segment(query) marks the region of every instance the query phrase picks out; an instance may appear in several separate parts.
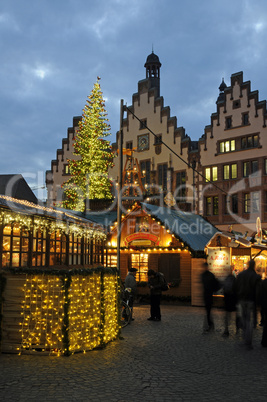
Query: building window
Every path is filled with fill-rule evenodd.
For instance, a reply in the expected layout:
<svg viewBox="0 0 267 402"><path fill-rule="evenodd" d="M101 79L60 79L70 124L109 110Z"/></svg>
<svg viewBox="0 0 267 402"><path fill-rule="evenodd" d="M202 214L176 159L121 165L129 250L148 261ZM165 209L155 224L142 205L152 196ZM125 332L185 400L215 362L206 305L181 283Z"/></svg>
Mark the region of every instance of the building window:
<svg viewBox="0 0 267 402"><path fill-rule="evenodd" d="M69 236L69 265L81 265L82 263L81 257L82 255L81 236L76 235L78 234L71 233Z"/></svg>
<svg viewBox="0 0 267 402"><path fill-rule="evenodd" d="M133 142L131 141L127 141L126 144L126 149L128 149L132 150L133 148Z"/></svg>
<svg viewBox="0 0 267 402"><path fill-rule="evenodd" d="M257 134L255 135L251 135L244 137L241 138L241 149L253 148L257 148L259 145L259 138Z"/></svg>
<svg viewBox="0 0 267 402"><path fill-rule="evenodd" d="M3 229L3 236L2 259L2 267L24 267L28 266L29 240L29 234L28 230L24 227L20 227L20 225L16 223L6 225Z"/></svg>
<svg viewBox="0 0 267 402"><path fill-rule="evenodd" d="M225 180L229 180L230 176L230 166L228 165L224 165L223 170L223 179Z"/></svg>
<svg viewBox="0 0 267 402"><path fill-rule="evenodd" d="M163 191L167 191L167 171L168 167L167 164L163 164L158 166L158 185L161 186L161 187Z"/></svg>
<svg viewBox="0 0 267 402"><path fill-rule="evenodd" d="M258 173L258 161L256 160L252 161L251 162L251 173L254 174Z"/></svg>
<svg viewBox="0 0 267 402"><path fill-rule="evenodd" d="M206 182L212 181L211 180L211 172L210 168L205 168L205 176Z"/></svg>
<svg viewBox="0 0 267 402"><path fill-rule="evenodd" d="M213 215L217 215L219 214L218 201L218 196L214 196L213 199Z"/></svg>
<svg viewBox="0 0 267 402"><path fill-rule="evenodd" d="M225 153L235 151L236 148L235 144L235 140L226 140L228 141L223 141L219 143L219 147L220 153Z"/></svg>
<svg viewBox="0 0 267 402"><path fill-rule="evenodd" d="M162 135L160 134L154 137L154 145L161 145L162 143Z"/></svg>
<svg viewBox="0 0 267 402"><path fill-rule="evenodd" d="M146 160L148 161L142 161L140 164L142 175L142 184L145 188L150 184L151 170L150 166L151 166L150 160Z"/></svg>
<svg viewBox="0 0 267 402"><path fill-rule="evenodd" d="M237 194L233 194L231 197L231 203L232 213L238 214L236 213L238 213L238 196Z"/></svg>
<svg viewBox="0 0 267 402"><path fill-rule="evenodd" d="M64 164L64 172L62 172L66 175L69 175L70 173L70 169L68 164Z"/></svg>
<svg viewBox="0 0 267 402"><path fill-rule="evenodd" d="M256 191L257 192L252 192L251 195L251 202L252 212L254 212L255 213L260 211L260 192Z"/></svg>
<svg viewBox="0 0 267 402"><path fill-rule="evenodd" d="M264 212L267 212L267 191L265 191L264 194Z"/></svg>
<svg viewBox="0 0 267 402"><path fill-rule="evenodd" d="M184 202L186 197L186 172L184 171L180 172L177 172L176 175L176 187L177 201L180 202Z"/></svg>
<svg viewBox="0 0 267 402"><path fill-rule="evenodd" d="M140 122L140 129L139 127L140 131L142 129L146 129L147 127L147 119L142 119Z"/></svg>
<svg viewBox="0 0 267 402"><path fill-rule="evenodd" d="M248 125L249 123L249 114L247 113L243 113L242 117L242 121L243 125Z"/></svg>
<svg viewBox="0 0 267 402"><path fill-rule="evenodd" d="M235 109L240 108L241 104L240 103L240 99L236 100L234 100L233 103L233 109Z"/></svg>
<svg viewBox="0 0 267 402"><path fill-rule="evenodd" d="M205 176L206 182L213 181L217 181L218 179L218 167L216 166L211 167L213 168L205 168Z"/></svg>
<svg viewBox="0 0 267 402"><path fill-rule="evenodd" d="M213 181L217 181L218 179L218 170L217 166L213 166L215 167L212 167L212 179Z"/></svg>
<svg viewBox="0 0 267 402"><path fill-rule="evenodd" d="M258 160L256 160L249 162L250 161L243 162L243 177L247 177L251 174L253 174L255 177L258 173Z"/></svg>
<svg viewBox="0 0 267 402"><path fill-rule="evenodd" d="M211 216L212 208L212 198L210 197L206 197L206 214L207 216Z"/></svg>
<svg viewBox="0 0 267 402"><path fill-rule="evenodd" d="M55 265L65 265L66 263L66 235L60 232L60 230L57 230L50 235L50 255L49 264L50 266Z"/></svg>
<svg viewBox="0 0 267 402"><path fill-rule="evenodd" d="M231 177L232 179L236 179L237 177L237 164L232 164L231 167Z"/></svg>
<svg viewBox="0 0 267 402"><path fill-rule="evenodd" d="M224 202L223 206L224 204L224 214L229 214L230 207L229 206L229 197L227 195L223 195L223 200Z"/></svg>
<svg viewBox="0 0 267 402"><path fill-rule="evenodd" d="M249 162L245 161L247 162L243 162L243 177L248 177L250 173L249 164Z"/></svg>
<svg viewBox="0 0 267 402"><path fill-rule="evenodd" d="M41 230L39 229L34 228L33 233L33 249L32 262L32 266L45 266L46 264L46 229Z"/></svg>
<svg viewBox="0 0 267 402"><path fill-rule="evenodd" d="M244 193L244 212L246 213L250 213L250 193L246 193L245 195Z"/></svg>
<svg viewBox="0 0 267 402"><path fill-rule="evenodd" d="M264 173L266 176L267 172L267 159L265 159L264 162Z"/></svg>
<svg viewBox="0 0 267 402"><path fill-rule="evenodd" d="M225 128L227 129L231 129L232 127L232 117L226 117L225 122Z"/></svg>

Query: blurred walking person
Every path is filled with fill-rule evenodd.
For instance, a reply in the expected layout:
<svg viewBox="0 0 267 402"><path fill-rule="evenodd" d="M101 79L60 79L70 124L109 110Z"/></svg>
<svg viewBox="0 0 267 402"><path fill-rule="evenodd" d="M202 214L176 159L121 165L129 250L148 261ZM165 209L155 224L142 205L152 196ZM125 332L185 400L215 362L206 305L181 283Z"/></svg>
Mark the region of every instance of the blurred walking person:
<svg viewBox="0 0 267 402"><path fill-rule="evenodd" d="M256 302L257 287L259 286L261 280L259 275L255 271L255 261L250 259L247 269L241 272L237 277L237 294L238 298L241 308L242 320L243 336L244 344L248 350L253 349L252 342L253 331L254 321L254 314Z"/></svg>
<svg viewBox="0 0 267 402"><path fill-rule="evenodd" d="M233 273L233 266L231 266L229 275L228 275L223 283L224 302L225 312L224 323L225 327L223 335L224 337L228 337L229 335L229 326L232 313L236 311L237 300L236 287L236 279ZM238 331L237 315L236 318L236 331Z"/></svg>
<svg viewBox="0 0 267 402"><path fill-rule="evenodd" d="M259 299L263 315L263 330L261 344L263 347L267 347L267 278L262 281L261 280L260 291Z"/></svg>
<svg viewBox="0 0 267 402"><path fill-rule="evenodd" d="M203 266L203 271L201 275L201 280L203 287L203 296L206 313L204 324L203 333L206 333L214 329L214 324L211 312L213 301L213 294L218 291L221 287L219 280L218 280L212 272L210 272L208 263L204 262L202 266Z"/></svg>

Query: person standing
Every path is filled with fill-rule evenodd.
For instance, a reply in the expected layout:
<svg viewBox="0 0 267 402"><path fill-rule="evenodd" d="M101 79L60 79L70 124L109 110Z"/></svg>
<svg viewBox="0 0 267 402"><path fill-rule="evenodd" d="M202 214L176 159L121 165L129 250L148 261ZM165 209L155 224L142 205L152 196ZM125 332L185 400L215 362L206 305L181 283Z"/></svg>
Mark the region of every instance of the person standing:
<svg viewBox="0 0 267 402"><path fill-rule="evenodd" d="M204 324L203 333L209 332L209 331L214 329L214 324L211 312L213 301L213 294L219 290L221 286L218 279L215 276L209 269L209 266L207 262L203 262L203 271L201 275L201 280L203 287L203 296L206 313L205 321Z"/></svg>
<svg viewBox="0 0 267 402"><path fill-rule="evenodd" d="M224 303L225 310L225 314L224 321L225 327L223 335L224 337L228 337L229 335L229 323L231 316L232 312L236 311L237 298L236 291L236 279L233 273L235 269L231 265L229 274L225 279L223 283ZM236 329L238 332L238 327L237 316L236 319Z"/></svg>
<svg viewBox="0 0 267 402"><path fill-rule="evenodd" d="M151 269L149 269L148 272L148 285L150 289L150 317L147 319L150 321L161 321L161 315L160 304L162 292L161 288L162 288L163 283L162 274L158 273Z"/></svg>
<svg viewBox="0 0 267 402"><path fill-rule="evenodd" d="M255 260L249 260L248 268L239 273L236 283L237 291L237 295L241 308L242 319L243 337L245 346L248 350L253 349L252 340L254 320L253 320L255 308L256 300L257 288L260 283L260 277L255 271Z"/></svg>
<svg viewBox="0 0 267 402"><path fill-rule="evenodd" d="M134 320L133 315L133 304L137 294L137 284L135 276L137 271L137 269L135 268L130 268L128 271L127 276L126 276L124 285L125 289L130 289L129 302L129 307L131 308L132 312L132 321Z"/></svg>
<svg viewBox="0 0 267 402"><path fill-rule="evenodd" d="M263 315L263 330L261 344L263 347L267 347L267 278L262 281L261 280L260 291L260 295L259 299Z"/></svg>

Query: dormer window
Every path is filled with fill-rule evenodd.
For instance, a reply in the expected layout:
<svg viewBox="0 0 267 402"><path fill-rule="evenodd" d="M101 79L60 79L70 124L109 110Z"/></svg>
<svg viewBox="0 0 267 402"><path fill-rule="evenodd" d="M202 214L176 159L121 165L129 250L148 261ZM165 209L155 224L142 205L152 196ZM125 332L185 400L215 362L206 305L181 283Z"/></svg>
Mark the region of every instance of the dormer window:
<svg viewBox="0 0 267 402"><path fill-rule="evenodd" d="M162 135L160 134L155 137L154 145L160 145L162 142Z"/></svg>
<svg viewBox="0 0 267 402"><path fill-rule="evenodd" d="M225 124L225 128L227 129L231 129L232 127L232 117L226 117Z"/></svg>
<svg viewBox="0 0 267 402"><path fill-rule="evenodd" d="M139 127L140 130L143 129L147 128L147 119L142 119L140 122L140 129Z"/></svg>

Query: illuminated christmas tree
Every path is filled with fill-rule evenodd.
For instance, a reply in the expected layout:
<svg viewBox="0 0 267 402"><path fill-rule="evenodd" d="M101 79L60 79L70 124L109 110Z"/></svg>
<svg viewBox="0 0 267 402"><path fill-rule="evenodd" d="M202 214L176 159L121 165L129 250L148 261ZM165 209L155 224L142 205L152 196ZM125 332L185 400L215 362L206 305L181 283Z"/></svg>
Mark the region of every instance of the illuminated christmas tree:
<svg viewBox="0 0 267 402"><path fill-rule="evenodd" d="M71 177L67 182L63 183L64 197L62 204L64 208L80 211L84 211L86 200L99 199L109 199L113 198L111 191L112 184L108 177L108 168L113 165L113 155L111 151L110 142L104 139L109 133L110 129L105 108L105 103L103 99L98 77L91 93L86 102L81 121L79 123L79 129L74 140L74 150L73 154L79 157L76 159L68 160Z"/></svg>

